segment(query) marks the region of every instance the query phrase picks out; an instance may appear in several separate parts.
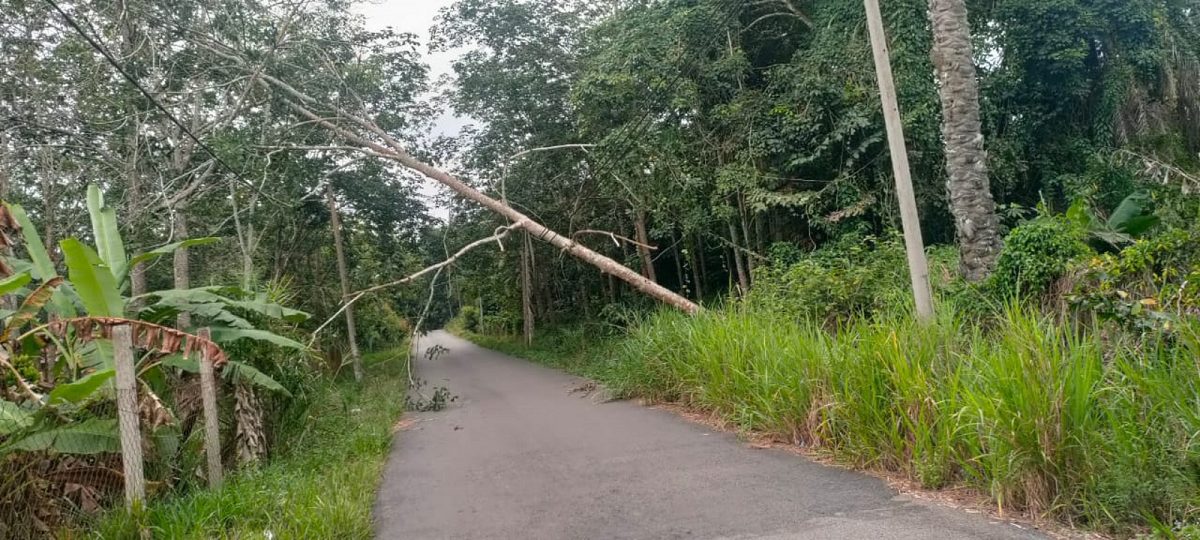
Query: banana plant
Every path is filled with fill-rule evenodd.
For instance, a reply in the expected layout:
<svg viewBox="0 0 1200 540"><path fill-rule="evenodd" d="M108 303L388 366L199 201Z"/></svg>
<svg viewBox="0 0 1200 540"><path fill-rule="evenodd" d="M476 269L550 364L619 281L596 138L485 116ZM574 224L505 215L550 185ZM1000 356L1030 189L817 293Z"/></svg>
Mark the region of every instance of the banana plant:
<svg viewBox="0 0 1200 540"><path fill-rule="evenodd" d="M1143 191L1133 193L1124 199L1106 219L1102 219L1089 207L1084 199L1076 200L1067 211L1067 218L1088 233L1090 244L1100 251L1116 251L1134 242L1136 238L1147 232L1160 222L1160 218L1153 214L1151 195Z"/></svg>
<svg viewBox="0 0 1200 540"><path fill-rule="evenodd" d="M18 386L26 388L24 405L0 401L0 456L13 451L52 450L69 453L107 452L114 448L115 425L105 419L90 419L64 424L60 420L85 409L89 402L111 395L113 375L111 345L103 340L83 339L62 321L130 324L179 333L185 340L200 340L196 335L167 329L159 324L183 311L210 325L214 344L228 344L247 338L301 351L308 350L302 343L256 327L242 315L251 315L296 324L308 318L307 314L270 302L267 298L232 287L207 287L194 289L156 291L133 298L126 297L132 268L178 250L217 242L216 238L187 239L129 257L119 231L116 212L105 204L101 191L94 185L88 188L87 202L95 246L68 237L59 243L67 273L65 280L59 273L27 214L19 205L5 203L4 208L18 228L29 260L9 258L2 261L14 272L0 281L0 294L24 297L19 310L0 314L4 324L0 337L0 368L11 373L0 373L0 377L16 376ZM37 358L47 345L54 345L56 379L62 380L46 395L37 394L13 365L15 358ZM283 386L252 366L229 359L221 372L230 379L286 394ZM168 346L145 356L136 368L143 378L166 366L188 370L190 364ZM60 335L50 330L56 325L64 331ZM182 348L182 339L171 344ZM44 319L59 321L45 324ZM149 391L146 381L140 383Z"/></svg>

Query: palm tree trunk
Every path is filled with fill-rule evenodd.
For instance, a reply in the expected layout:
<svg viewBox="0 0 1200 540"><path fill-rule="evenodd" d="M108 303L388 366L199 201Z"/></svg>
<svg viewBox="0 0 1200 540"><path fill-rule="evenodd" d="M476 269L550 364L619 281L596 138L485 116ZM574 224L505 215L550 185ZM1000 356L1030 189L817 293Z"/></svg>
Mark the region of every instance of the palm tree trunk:
<svg viewBox="0 0 1200 540"><path fill-rule="evenodd" d="M1002 244L993 197L990 190L984 142L981 128L978 87L965 0L930 0L929 14L933 31L932 59L940 84L939 92L943 114L942 132L945 146L950 207L955 219L962 275L970 281L978 281L988 276L994 267Z"/></svg>

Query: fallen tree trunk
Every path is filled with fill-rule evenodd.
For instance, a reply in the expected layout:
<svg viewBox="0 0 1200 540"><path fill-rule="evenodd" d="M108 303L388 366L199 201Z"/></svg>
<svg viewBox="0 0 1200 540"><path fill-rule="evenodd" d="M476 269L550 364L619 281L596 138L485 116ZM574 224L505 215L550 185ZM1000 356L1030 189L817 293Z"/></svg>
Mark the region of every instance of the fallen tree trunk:
<svg viewBox="0 0 1200 540"><path fill-rule="evenodd" d="M489 209L513 222L514 227L524 230L538 239L554 246L578 259L626 282L639 291L690 314L700 311L700 306L617 262L578 243L572 239L560 234L537 222L510 206L479 191L452 175L417 159L406 150L402 144L372 122L333 107L328 108L335 113L333 117L318 114L301 103L316 104L315 100L273 76L262 74L259 80L261 84L280 90L297 100L285 99L289 106L308 121L326 128L348 141L377 156L394 161L447 187L456 193ZM338 119L352 122L383 142L372 141L368 136L336 123Z"/></svg>

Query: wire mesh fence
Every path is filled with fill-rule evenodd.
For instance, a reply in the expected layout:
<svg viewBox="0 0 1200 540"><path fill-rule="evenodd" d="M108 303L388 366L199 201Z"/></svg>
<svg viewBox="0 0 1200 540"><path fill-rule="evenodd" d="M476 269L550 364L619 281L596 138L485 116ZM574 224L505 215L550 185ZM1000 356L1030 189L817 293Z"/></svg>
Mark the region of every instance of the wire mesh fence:
<svg viewBox="0 0 1200 540"><path fill-rule="evenodd" d="M222 466L216 378L211 358L194 346L189 354L169 355L137 345L136 332L128 326L113 326L109 339L97 340L77 350L57 350L28 366L8 358L1 359L9 370L0 386L0 478L0 540L53 537L67 530L87 530L107 511L144 503L148 499L220 482ZM81 360L91 358L95 365L71 379L54 380L64 360L71 361L74 354ZM27 378L40 381L36 387L26 383ZM21 367L34 373L21 373Z"/></svg>

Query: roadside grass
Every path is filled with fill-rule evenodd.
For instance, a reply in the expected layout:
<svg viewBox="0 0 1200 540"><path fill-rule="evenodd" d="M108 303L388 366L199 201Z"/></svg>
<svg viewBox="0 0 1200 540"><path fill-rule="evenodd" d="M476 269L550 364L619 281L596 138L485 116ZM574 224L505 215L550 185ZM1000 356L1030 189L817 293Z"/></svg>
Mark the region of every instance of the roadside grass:
<svg viewBox="0 0 1200 540"><path fill-rule="evenodd" d="M1021 307L1004 308L983 326L951 305L943 305L937 320L925 325L899 311L850 322L832 330L821 323L798 321L746 307L731 306L691 316L665 311L634 327L624 339L596 340L578 328L548 332L527 349L519 339L466 335L477 343L595 378L618 395L673 402L714 414L738 426L828 454L847 465L897 474L929 488L968 487L989 496L1001 513L1051 519L1121 535L1154 532L1168 538L1187 537L1200 518L1200 340L1200 326L1185 327L1171 337L1147 338L1093 328L1075 328Z"/></svg>
<svg viewBox="0 0 1200 540"><path fill-rule="evenodd" d="M286 437L283 452L260 469L234 473L218 491L199 491L153 503L141 513L113 513L99 523L92 534L96 538L110 539L167 538L198 539L304 538L309 539L367 539L372 537L371 512L377 487L392 438L392 427L403 412L407 378L403 359L407 349L401 347L364 356L368 376L361 390L353 382L326 382L309 391L314 395L303 429Z"/></svg>
<svg viewBox="0 0 1200 540"><path fill-rule="evenodd" d="M529 360L539 364L569 372L578 375L598 379L604 378L604 370L612 364L602 361L615 353L621 339L598 330L596 323L553 326L541 329L536 333L532 344L526 344L521 336L484 334L467 330L457 321L452 321L447 330L482 347Z"/></svg>

